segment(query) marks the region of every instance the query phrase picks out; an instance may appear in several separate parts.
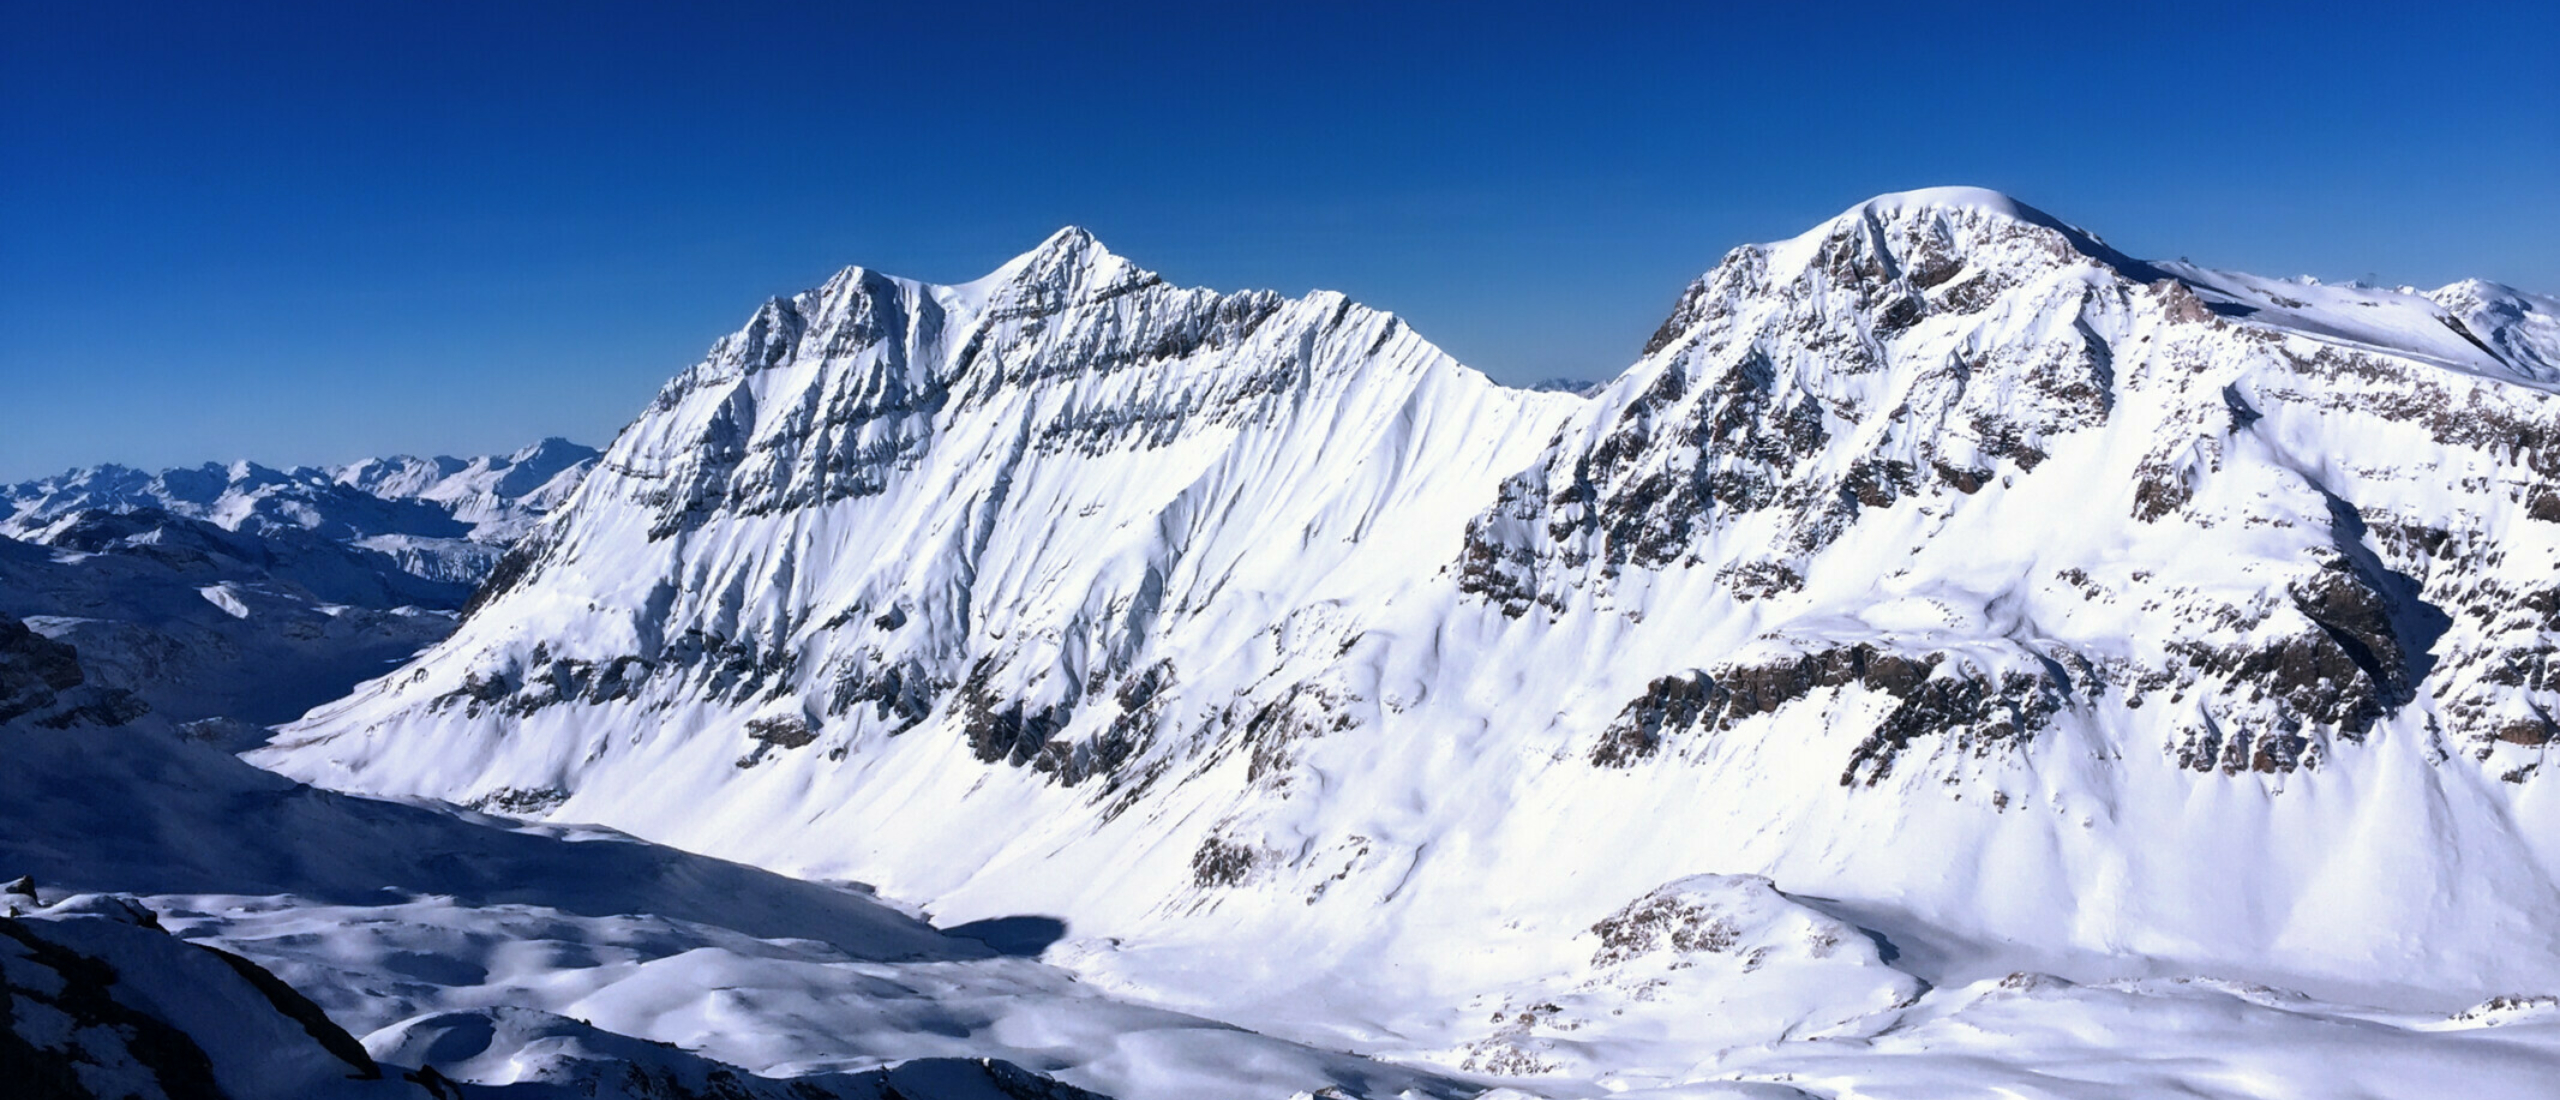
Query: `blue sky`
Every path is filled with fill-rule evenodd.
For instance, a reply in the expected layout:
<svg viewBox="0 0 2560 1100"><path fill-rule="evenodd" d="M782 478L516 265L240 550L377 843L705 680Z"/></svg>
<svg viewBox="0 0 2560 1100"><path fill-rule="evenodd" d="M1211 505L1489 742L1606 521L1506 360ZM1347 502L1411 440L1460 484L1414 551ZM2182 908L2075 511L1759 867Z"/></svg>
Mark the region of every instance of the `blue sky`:
<svg viewBox="0 0 2560 1100"><path fill-rule="evenodd" d="M149 466L246 456L279 465L393 452L481 453L557 434L601 445L656 389L769 295L803 289L848 263L944 282L974 277L1069 222L1184 285L1338 290L1403 316L1459 358L1507 381L1612 374L1627 363L1685 282L1738 243L1786 237L1874 193L1955 182L2003 189L2137 253L2273 274L2435 285L2468 275L2560 292L2560 20L2549 5L1931 5L1185 4L1021 5L384 3L315 5L17 4L0 43L0 479L111 460Z"/></svg>

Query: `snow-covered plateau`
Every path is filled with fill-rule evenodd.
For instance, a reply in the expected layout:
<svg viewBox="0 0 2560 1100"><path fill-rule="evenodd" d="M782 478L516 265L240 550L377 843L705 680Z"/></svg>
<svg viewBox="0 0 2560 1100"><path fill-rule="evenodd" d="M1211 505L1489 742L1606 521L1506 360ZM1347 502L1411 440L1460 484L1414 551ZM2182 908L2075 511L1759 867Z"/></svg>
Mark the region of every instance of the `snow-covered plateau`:
<svg viewBox="0 0 2560 1100"><path fill-rule="evenodd" d="M1789 241L1736 249L1688 287L1636 363L1591 393L1502 387L1343 296L1178 289L1070 228L979 281L939 287L854 268L757 314L674 381L494 563L449 636L247 754L271 776L57 684L72 658L0 628L0 699L20 680L1 856L70 892L19 923L78 947L67 928L141 906L178 938L221 948L299 989L381 1062L493 1086L605 1089L882 1088L883 1075L953 1072L986 1095L1482 1097L2549 1097L2560 1085L2560 724L2560 301L2474 280L2430 292L2278 280L2137 259L2005 195L1951 187L1875 198Z"/></svg>

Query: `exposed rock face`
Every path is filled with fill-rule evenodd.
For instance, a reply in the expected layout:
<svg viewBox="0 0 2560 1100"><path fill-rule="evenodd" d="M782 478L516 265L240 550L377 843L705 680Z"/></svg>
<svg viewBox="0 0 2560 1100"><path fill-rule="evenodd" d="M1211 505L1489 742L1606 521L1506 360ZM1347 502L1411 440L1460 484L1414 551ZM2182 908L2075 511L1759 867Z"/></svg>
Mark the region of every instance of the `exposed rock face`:
<svg viewBox="0 0 2560 1100"><path fill-rule="evenodd" d="M2530 297L2507 296L2506 344L2470 342L2463 371L2412 360L2461 354L2433 337L2411 346L2403 333L2231 319L2311 307L2249 278L2128 260L2081 232L2007 202L1880 200L1790 243L1736 252L1689 289L1642 362L1566 428L1541 462L1505 484L1501 503L1470 525L1459 587L1515 618L1540 608L1560 617L1609 599L1632 569L1646 579L1710 568L1731 600L1792 603L1814 617L1830 610L1801 594L1811 577L1889 574L1910 591L1959 564L1903 563L1893 551L1831 549L1862 529L1898 528L1914 554L1961 537L2045 540L2037 517L2011 503L2037 484L2132 488L2120 540L2137 544L2178 537L2233 553L2168 554L2109 583L2079 565L2055 573L2087 602L2139 601L2138 653L2113 640L2010 646L2005 671L1972 688L1860 683L1897 699L1897 709L1855 753L1843 778L1873 774L1915 736L1977 726L1987 698L2011 715L1982 728L2040 729L2064 709L2114 697L2135 708L2164 690L2180 708L2167 737L2185 767L2274 773L2318 764L2333 737L2353 741L2427 695L2461 716L2445 731L2481 748L2515 732L2538 745L2534 719L2500 716L2459 685L2464 671L2491 660L2530 670L2535 642L2500 646L2507 659L2466 653L2454 620L2499 618L2468 593L2427 588L2427 559L2476 546L2458 565L2475 580L2504 563L2485 548L2541 496L2560 412L2533 382L2546 377ZM2448 465L2479 471L2452 491L2483 502L2411 537L2401 519L2377 534L2362 507L2415 507ZM1623 766L1660 738L1634 710L1593 751L1594 762ZM2358 416L2407 446L2408 462L2343 457L2367 450L2340 417ZM2426 300L2370 295L2337 303L2340 312L2433 310ZM2064 560L2107 540L2086 529L2054 547ZM2084 667L2091 675L2043 676L2042 665ZM2038 470L2067 447L2071 468ZM1879 638L1838 638L1854 646L1900 646ZM2390 312L2355 319L2387 327Z"/></svg>
<svg viewBox="0 0 2560 1100"><path fill-rule="evenodd" d="M222 1096L204 1051L182 1031L116 1000L110 991L118 976L109 964L39 937L20 920L0 917L1 956L0 1005L6 1005L9 1029L0 1035L0 1054L17 1086L38 1097L86 1098L99 1095L81 1080L80 1066L116 1067L169 1097L214 1098ZM53 1020L61 1020L68 1026L42 1027Z"/></svg>
<svg viewBox="0 0 2560 1100"><path fill-rule="evenodd" d="M1996 744L2018 742L2043 730L2062 708L2064 687L2051 681L2042 671L2000 673L1973 669L1948 653L1904 655L1861 644L1719 669L1711 679L1702 673L1656 680L1603 734L1591 757L1596 765L1624 767L1658 751L1669 735L1686 731L1728 729L1824 691L1857 687L1894 701L1853 751L1839 782L1872 784L1889 774L1895 757L1916 738L1945 733L1957 747L1985 750Z"/></svg>
<svg viewBox="0 0 2560 1100"><path fill-rule="evenodd" d="M1668 732L1695 728L1703 718L1729 701L1732 693L1700 672L1659 678L1648 685L1645 693L1629 703L1591 752L1591 763L1605 767L1627 767L1658 752Z"/></svg>
<svg viewBox="0 0 2560 1100"><path fill-rule="evenodd" d="M1517 613L1533 603L1555 604L1584 575L1603 583L1626 567L1696 563L1701 543L1761 513L1782 554L1819 552L1868 509L1888 508L1934 482L1970 495L1998 471L2032 472L2055 436L2105 423L2114 405L2114 350L2098 333L2132 311L2138 290L2110 265L2132 265L2069 229L1992 207L1958 206L1913 212L1870 210L1780 248L1738 250L1691 288L1636 367L1601 401L1610 411L1581 416L1538 465L1506 484L1503 503L1470 529L1470 560L1486 562L1463 585ZM2031 327L2000 323L2021 312L2056 321Z"/></svg>

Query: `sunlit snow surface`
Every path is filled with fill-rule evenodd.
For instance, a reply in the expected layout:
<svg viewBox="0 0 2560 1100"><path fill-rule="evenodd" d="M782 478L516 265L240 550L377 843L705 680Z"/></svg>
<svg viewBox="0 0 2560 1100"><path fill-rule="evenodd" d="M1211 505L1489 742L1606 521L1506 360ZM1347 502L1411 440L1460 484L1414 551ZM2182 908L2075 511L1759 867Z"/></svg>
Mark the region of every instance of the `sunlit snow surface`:
<svg viewBox="0 0 2560 1100"><path fill-rule="evenodd" d="M942 932L856 888L808 883L587 828L545 826L320 792L260 772L208 748L146 729L0 728L0 746L13 765L0 774L0 865L35 877L47 903L73 889L130 891L175 935L252 958L308 996L382 1061L485 1084L575 1083L601 1062L610 1083L624 1063L689 1065L677 1053L779 1077L862 1071L924 1058L998 1058L1121 1098L1274 1095L1348 1081L1375 1095L1465 1096L1477 1089L1114 997L1030 956L1056 933L1036 919Z"/></svg>
<svg viewBox="0 0 2560 1100"><path fill-rule="evenodd" d="M2560 811L2543 768L2560 706L2560 433L2550 300L2477 283L2426 293L2286 283L2136 260L2003 196L1953 189L1880 198L1789 242L1737 250L1690 288L1640 361L1590 399L1496 387L1385 316L1340 299L1177 290L1070 230L978 283L938 288L852 268L815 292L775 301L660 394L568 502L501 563L487 604L420 660L291 726L257 762L325 785L579 820L817 880L864 880L949 922L1038 917L1064 924L1042 959L1112 997L1540 1094L1919 1096L2309 1095L2542 1095L2560 1068L2560 1035L2539 996L2560 991ZM496 1003L521 985L654 1038L710 1044L749 1069L789 1073L845 1056L853 984L928 980L707 943L708 956L541 967L486 950L434 994ZM1196 1031L1068 1029L1036 1007L968 1035L1106 1064L1255 1064ZM239 919L243 940L294 935L290 916Z"/></svg>

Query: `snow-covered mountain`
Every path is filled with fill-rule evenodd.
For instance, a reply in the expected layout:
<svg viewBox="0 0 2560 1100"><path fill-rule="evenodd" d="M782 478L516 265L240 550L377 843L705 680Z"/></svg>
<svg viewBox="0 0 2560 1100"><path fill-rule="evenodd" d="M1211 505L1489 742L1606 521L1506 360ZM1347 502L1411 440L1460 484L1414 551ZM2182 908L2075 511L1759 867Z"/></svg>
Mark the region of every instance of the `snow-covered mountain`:
<svg viewBox="0 0 2560 1100"><path fill-rule="evenodd" d="M323 471L334 484L354 488L384 500L422 502L435 506L468 527L471 540L496 544L512 543L542 517L565 502L600 455L595 449L550 437L509 455L470 458L397 456L364 460Z"/></svg>
<svg viewBox="0 0 2560 1100"><path fill-rule="evenodd" d="M644 410L565 505L507 553L456 634L406 667L307 717L256 760L315 783L583 820L812 878L860 877L954 919L1049 913L1071 931L1047 956L1109 988L1328 1046L1498 1075L1547 1096L1729 1079L1865 1088L2001 1078L2249 1096L2239 1081L2311 1067L2342 1091L2397 1095L2462 1064L2480 1095L2530 1095L2560 1061L2560 1028L2520 995L2560 992L2560 804L2543 769L2560 703L2560 387L2552 300L2475 282L2424 293L2277 281L2136 259L2003 195L1947 188L1876 198L1790 241L1737 249L1688 288L1639 361L1591 398L1505 389L1454 363L1396 320L1339 298L1178 290L1070 229L980 281L945 288L849 269L816 291L770 302ZM2211 1029L2304 1039L2279 1046L2198 1038Z"/></svg>

